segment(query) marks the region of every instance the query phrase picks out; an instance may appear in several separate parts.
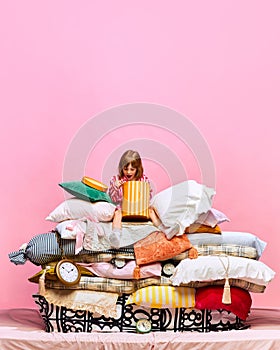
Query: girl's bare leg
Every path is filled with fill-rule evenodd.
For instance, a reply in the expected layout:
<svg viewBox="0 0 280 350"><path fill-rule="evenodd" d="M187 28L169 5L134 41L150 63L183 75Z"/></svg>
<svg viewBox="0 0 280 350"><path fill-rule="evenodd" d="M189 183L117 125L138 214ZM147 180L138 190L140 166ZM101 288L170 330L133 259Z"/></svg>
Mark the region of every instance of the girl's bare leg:
<svg viewBox="0 0 280 350"><path fill-rule="evenodd" d="M122 227L122 213L121 209L117 209L114 214L114 216L112 226L113 231L115 229L119 229L119 231Z"/></svg>
<svg viewBox="0 0 280 350"><path fill-rule="evenodd" d="M109 235L109 240L113 248L120 248L120 243L122 227L122 213L121 209L117 209L114 214L114 216L112 224L112 232L110 236Z"/></svg>
<svg viewBox="0 0 280 350"><path fill-rule="evenodd" d="M160 228L158 227L162 225L162 222L156 212L154 208L153 207L149 207L149 216L154 226Z"/></svg>
<svg viewBox="0 0 280 350"><path fill-rule="evenodd" d="M176 225L173 227L167 227L163 224L158 215L155 209L156 208L150 207L149 210L149 215L152 222L154 226L155 226L167 236L165 237L169 240L173 238L179 231L179 227L180 226Z"/></svg>

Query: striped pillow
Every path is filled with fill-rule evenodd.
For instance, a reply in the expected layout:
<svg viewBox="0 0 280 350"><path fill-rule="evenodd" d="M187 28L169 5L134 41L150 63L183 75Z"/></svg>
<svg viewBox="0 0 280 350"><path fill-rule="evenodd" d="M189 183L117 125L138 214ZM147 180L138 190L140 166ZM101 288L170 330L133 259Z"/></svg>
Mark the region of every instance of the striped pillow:
<svg viewBox="0 0 280 350"><path fill-rule="evenodd" d="M180 307L190 308L195 306L195 288L184 287L162 286L149 286L140 289L130 295L126 303L127 304L134 304L139 305L144 307L159 308L182 308Z"/></svg>

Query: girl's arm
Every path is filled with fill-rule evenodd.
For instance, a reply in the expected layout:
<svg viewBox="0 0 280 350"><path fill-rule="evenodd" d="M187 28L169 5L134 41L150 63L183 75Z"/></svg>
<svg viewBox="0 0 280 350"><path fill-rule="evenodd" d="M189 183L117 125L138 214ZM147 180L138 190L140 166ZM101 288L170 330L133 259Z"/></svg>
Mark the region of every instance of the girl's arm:
<svg viewBox="0 0 280 350"><path fill-rule="evenodd" d="M150 182L148 178L144 173L141 179L141 180L149 183L150 185L150 201L153 195L153 192Z"/></svg>
<svg viewBox="0 0 280 350"><path fill-rule="evenodd" d="M109 195L114 203L120 204L122 202L123 194L122 190L122 186L118 187L117 188L116 182L118 181L118 177L114 175L110 181L109 189L108 191Z"/></svg>

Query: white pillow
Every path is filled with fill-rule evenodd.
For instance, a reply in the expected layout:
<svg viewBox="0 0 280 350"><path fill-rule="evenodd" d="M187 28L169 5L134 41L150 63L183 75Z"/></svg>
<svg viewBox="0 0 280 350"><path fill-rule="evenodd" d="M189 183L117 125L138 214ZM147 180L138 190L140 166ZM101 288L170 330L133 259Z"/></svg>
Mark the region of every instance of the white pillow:
<svg viewBox="0 0 280 350"><path fill-rule="evenodd" d="M64 201L51 212L46 218L46 220L56 222L60 222L71 219L76 219L87 218L94 221L107 222L111 221L113 218L116 206L112 203L101 201L92 203L87 201L76 198L71 198Z"/></svg>
<svg viewBox="0 0 280 350"><path fill-rule="evenodd" d="M78 233L82 233L85 234L86 232L86 223L85 221L77 220L67 220L60 223L56 226L56 229L59 233L62 239L76 239L76 237Z"/></svg>
<svg viewBox="0 0 280 350"><path fill-rule="evenodd" d="M247 281L256 284L265 286L275 277L275 272L263 263L256 260L231 256L200 256L196 259L186 259L181 261L177 266L171 279L173 285L177 286L191 282L198 281L205 281L205 282L225 279L226 275L226 269L228 266L228 278L239 279Z"/></svg>
<svg viewBox="0 0 280 350"><path fill-rule="evenodd" d="M193 180L185 181L170 187L156 194L151 201L151 206L155 207L164 225L168 227L173 227L177 224L180 229L180 234L183 234L186 227L195 222L200 214L205 213L211 208L211 204L212 198L215 194L215 190L200 184Z"/></svg>
<svg viewBox="0 0 280 350"><path fill-rule="evenodd" d="M205 213L199 215L196 221L194 222L199 223L207 226L214 227L226 221L230 221L228 217L222 212L216 209L212 208L210 210Z"/></svg>

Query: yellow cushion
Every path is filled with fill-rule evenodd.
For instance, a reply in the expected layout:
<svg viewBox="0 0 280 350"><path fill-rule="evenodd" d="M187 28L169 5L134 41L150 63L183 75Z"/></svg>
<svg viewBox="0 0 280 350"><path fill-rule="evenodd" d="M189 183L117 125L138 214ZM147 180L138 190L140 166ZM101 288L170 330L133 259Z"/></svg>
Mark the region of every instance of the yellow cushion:
<svg viewBox="0 0 280 350"><path fill-rule="evenodd" d="M149 286L140 289L130 295L126 303L127 304L135 304L148 307L155 308L179 308L184 307L189 308L194 307L195 303L195 289L187 287L161 286Z"/></svg>
<svg viewBox="0 0 280 350"><path fill-rule="evenodd" d="M192 224L188 227L185 229L185 233L208 233L221 234L222 232L219 226L217 225L213 227L202 224L197 223L193 223L195 224Z"/></svg>
<svg viewBox="0 0 280 350"><path fill-rule="evenodd" d="M103 192L107 192L108 186L90 177L85 176L82 178L82 182L87 185L95 189Z"/></svg>

